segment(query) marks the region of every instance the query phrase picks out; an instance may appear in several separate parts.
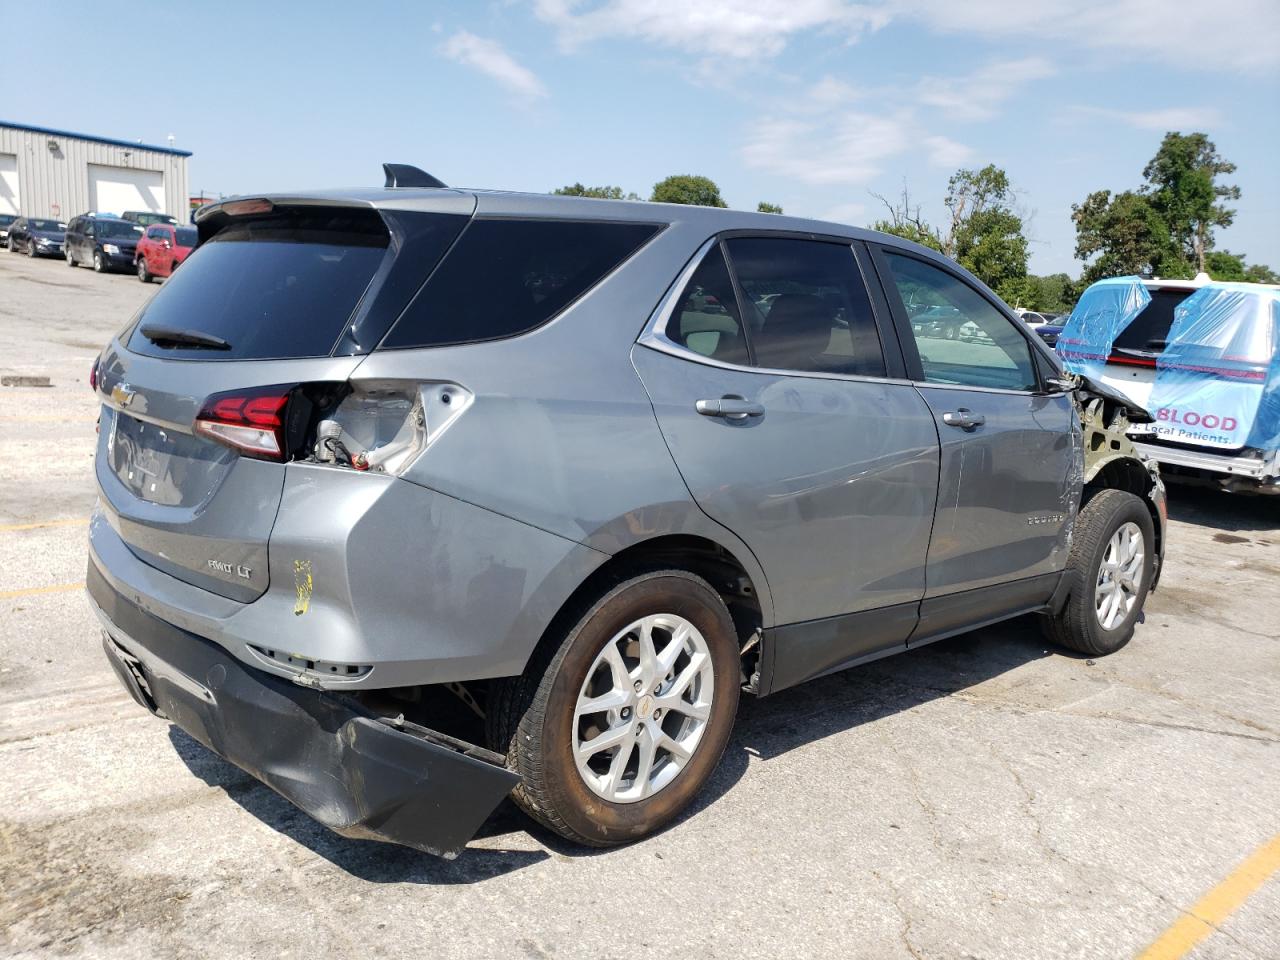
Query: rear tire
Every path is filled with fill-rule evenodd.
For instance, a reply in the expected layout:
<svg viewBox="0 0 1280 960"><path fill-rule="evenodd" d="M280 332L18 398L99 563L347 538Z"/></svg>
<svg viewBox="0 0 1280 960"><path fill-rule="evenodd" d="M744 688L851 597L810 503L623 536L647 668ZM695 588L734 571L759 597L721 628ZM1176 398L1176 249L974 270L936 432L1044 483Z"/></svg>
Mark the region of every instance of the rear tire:
<svg viewBox="0 0 1280 960"><path fill-rule="evenodd" d="M591 846L611 846L638 840L668 825L696 796L715 768L729 739L737 709L740 679L737 634L724 601L704 580L683 570L666 570L637 575L616 586L565 625L565 631L539 647L524 674L492 685L487 721L491 745L507 754L508 766L522 776L512 797L531 817L567 839ZM599 736L608 739L611 746L592 752L589 745ZM583 710L585 704L603 703L612 700L609 709Z"/></svg>
<svg viewBox="0 0 1280 960"><path fill-rule="evenodd" d="M1071 551L1065 573L1071 590L1063 609L1056 615L1046 615L1042 622L1048 640L1086 655L1105 656L1128 644L1144 605L1154 571L1154 523L1143 501L1133 494L1113 489L1099 491L1081 510L1075 522Z"/></svg>

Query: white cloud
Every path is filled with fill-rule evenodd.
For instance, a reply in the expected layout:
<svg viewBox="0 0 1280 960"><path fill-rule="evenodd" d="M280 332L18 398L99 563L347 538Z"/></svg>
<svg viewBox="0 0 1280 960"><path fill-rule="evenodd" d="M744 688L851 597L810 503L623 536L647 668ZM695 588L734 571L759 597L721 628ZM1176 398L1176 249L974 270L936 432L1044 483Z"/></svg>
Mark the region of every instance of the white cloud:
<svg viewBox="0 0 1280 960"><path fill-rule="evenodd" d="M936 31L1035 42L1040 50L1047 44L1066 45L1112 52L1118 61L1154 60L1191 70L1204 69L1252 73L1274 72L1280 64L1274 52L1280 45L1280 5L1274 0L1234 0L1228 9L1198 0L965 0L884 0L879 10L892 19L915 19Z"/></svg>
<svg viewBox="0 0 1280 960"><path fill-rule="evenodd" d="M1028 82L1054 75L1057 70L1046 60L1037 56L1015 60L990 62L967 76L957 77L925 76L916 84L916 99L924 105L944 110L954 119L969 120L986 119L994 115L996 107L1017 94Z"/></svg>
<svg viewBox="0 0 1280 960"><path fill-rule="evenodd" d="M531 71L518 62L496 41L461 30L452 35L441 48L441 52L450 59L480 71L520 98L530 100L544 97L548 94L541 80Z"/></svg>
<svg viewBox="0 0 1280 960"><path fill-rule="evenodd" d="M696 53L744 59L774 56L782 51L791 35L821 28L849 42L889 21L887 13L873 6L841 0L609 0L588 8L579 0L535 0L536 16L557 28L561 44L570 48L601 37L630 37Z"/></svg>
<svg viewBox="0 0 1280 960"><path fill-rule="evenodd" d="M1203 129L1215 126L1221 122L1221 112L1213 108L1188 106L1157 109L1142 111L1124 111L1110 108L1090 107L1079 107L1073 108L1076 113L1113 120L1140 129L1161 131Z"/></svg>
<svg viewBox="0 0 1280 960"><path fill-rule="evenodd" d="M928 155L931 162L945 166L955 166L969 157L971 152L968 148L946 137L930 134L923 130L909 109L885 115L835 109L815 114L810 110L767 117L753 123L742 149L742 158L747 165L793 180L815 185L864 184L881 173L888 161L913 149L920 149Z"/></svg>

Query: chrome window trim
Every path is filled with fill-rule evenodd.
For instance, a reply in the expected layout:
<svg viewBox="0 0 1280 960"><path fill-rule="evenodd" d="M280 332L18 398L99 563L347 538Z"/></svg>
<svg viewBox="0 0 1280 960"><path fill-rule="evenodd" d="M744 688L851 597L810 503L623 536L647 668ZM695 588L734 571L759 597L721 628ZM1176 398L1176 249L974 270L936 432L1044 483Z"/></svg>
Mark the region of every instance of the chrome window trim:
<svg viewBox="0 0 1280 960"><path fill-rule="evenodd" d="M752 366L730 363L702 355L666 337L666 326L686 286L711 249L720 243L721 238L718 234L704 242L678 276L651 315L637 343L642 346L686 360L708 366L734 372L828 380L903 385L912 385L909 379L880 376L855 375ZM853 241L840 238L850 246L851 254Z"/></svg>

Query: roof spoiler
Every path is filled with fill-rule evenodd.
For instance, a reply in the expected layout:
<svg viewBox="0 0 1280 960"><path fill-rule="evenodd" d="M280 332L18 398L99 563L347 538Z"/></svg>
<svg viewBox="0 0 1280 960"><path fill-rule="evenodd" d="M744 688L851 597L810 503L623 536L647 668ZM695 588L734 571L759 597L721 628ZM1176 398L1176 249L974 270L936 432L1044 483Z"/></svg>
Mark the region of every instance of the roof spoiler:
<svg viewBox="0 0 1280 960"><path fill-rule="evenodd" d="M386 163L382 164L386 179L385 188L410 187L445 188L444 183L417 167L405 164Z"/></svg>

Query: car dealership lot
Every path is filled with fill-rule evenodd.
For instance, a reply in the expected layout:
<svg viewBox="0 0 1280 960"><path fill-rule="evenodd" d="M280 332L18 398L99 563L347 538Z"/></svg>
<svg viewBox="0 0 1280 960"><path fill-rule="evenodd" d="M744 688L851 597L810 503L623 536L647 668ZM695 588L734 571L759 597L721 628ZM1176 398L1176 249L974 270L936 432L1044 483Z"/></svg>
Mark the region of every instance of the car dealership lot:
<svg viewBox="0 0 1280 960"><path fill-rule="evenodd" d="M85 380L95 352L156 289L128 275L106 276L0 253L0 373L50 378L52 387L0 387L0 618L0 952L21 955L395 956L424 949L439 957L700 955L1037 958L1137 956L1218 885L1243 903L1188 956L1271 957L1280 943L1280 878L1252 894L1228 880L1239 863L1280 833L1280 628L1280 502L1173 489L1168 567L1132 644L1096 664L1046 647L1032 619L1014 621L742 705L736 734L707 794L676 827L647 842L609 852L584 852L546 834L505 804L456 862L331 835L260 785L130 702L102 658L96 624L81 593L96 410Z"/></svg>

